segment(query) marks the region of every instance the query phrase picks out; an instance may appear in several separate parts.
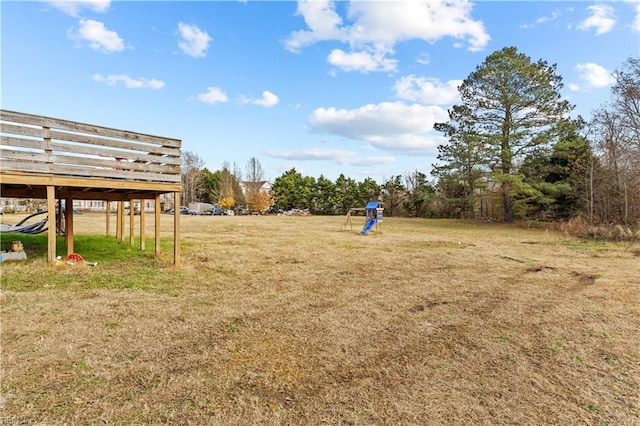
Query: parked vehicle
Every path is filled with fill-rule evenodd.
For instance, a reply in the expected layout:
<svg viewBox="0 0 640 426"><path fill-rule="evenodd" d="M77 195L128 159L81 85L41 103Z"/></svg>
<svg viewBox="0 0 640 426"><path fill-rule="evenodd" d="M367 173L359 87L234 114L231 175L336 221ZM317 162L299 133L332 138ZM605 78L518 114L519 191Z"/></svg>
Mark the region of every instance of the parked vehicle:
<svg viewBox="0 0 640 426"><path fill-rule="evenodd" d="M137 205L136 207L135 205L134 210L134 215L140 215L140 210ZM129 207L125 207L125 215L129 215L130 213L130 209Z"/></svg>
<svg viewBox="0 0 640 426"><path fill-rule="evenodd" d="M225 210L220 207L221 206L216 206L214 205L211 211L211 214L214 215L225 215Z"/></svg>
<svg viewBox="0 0 640 426"><path fill-rule="evenodd" d="M189 212L188 208L185 206L181 206L180 209L180 214L188 214ZM174 209L171 209L169 212L169 214L174 214Z"/></svg>
<svg viewBox="0 0 640 426"><path fill-rule="evenodd" d="M188 213L192 215L196 215L211 214L212 208L214 207L213 205L209 203L195 202L190 202L189 205L188 209Z"/></svg>

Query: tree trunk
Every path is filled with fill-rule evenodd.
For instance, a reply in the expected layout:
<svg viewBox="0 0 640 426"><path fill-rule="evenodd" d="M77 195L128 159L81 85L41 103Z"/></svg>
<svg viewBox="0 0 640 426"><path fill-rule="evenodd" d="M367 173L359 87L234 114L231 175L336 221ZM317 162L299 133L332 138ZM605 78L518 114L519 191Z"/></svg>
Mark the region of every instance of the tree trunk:
<svg viewBox="0 0 640 426"><path fill-rule="evenodd" d="M503 200L504 218L504 222L513 222L512 199L510 195L510 185L506 182L502 182L502 196Z"/></svg>
<svg viewBox="0 0 640 426"><path fill-rule="evenodd" d="M475 212L474 193L474 189L473 185L470 185L467 202L468 207L469 211L469 219L471 220L475 220Z"/></svg>

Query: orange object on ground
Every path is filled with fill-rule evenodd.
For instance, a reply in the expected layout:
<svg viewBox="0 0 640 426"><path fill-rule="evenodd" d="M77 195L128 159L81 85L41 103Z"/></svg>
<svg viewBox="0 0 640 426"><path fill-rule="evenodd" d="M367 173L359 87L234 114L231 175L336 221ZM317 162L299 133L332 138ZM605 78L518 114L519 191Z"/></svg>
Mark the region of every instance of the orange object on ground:
<svg viewBox="0 0 640 426"><path fill-rule="evenodd" d="M73 254L69 254L66 258L66 261L72 263L83 263L84 261L83 257L82 256L78 254L72 253Z"/></svg>

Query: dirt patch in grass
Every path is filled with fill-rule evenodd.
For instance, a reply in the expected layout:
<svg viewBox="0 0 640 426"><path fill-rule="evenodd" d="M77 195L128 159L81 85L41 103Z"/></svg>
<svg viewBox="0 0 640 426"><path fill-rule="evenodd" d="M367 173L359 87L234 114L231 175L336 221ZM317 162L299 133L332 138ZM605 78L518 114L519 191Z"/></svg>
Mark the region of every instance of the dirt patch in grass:
<svg viewBox="0 0 640 426"><path fill-rule="evenodd" d="M637 248L624 245L595 246L548 231L440 221L385 218L383 232L360 236L356 230L341 230L342 217L187 217L183 217L183 266L174 269L169 252L157 259L130 248L133 258L92 258L101 254L90 244L83 256L99 265L46 266L42 257L32 256L26 262L2 263L2 382L0 390L0 417L42 424L340 424L556 424L632 425L640 423L640 270ZM76 217L76 233L97 238L101 229L99 214ZM171 217L162 216L163 244L170 249ZM102 245L119 249L119 243L105 237Z"/></svg>

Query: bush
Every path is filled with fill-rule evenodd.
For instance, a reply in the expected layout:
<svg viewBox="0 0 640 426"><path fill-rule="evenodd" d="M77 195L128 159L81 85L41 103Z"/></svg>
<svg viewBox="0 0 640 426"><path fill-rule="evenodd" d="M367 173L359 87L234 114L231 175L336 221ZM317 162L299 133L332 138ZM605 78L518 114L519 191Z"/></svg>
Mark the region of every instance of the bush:
<svg viewBox="0 0 640 426"><path fill-rule="evenodd" d="M585 218L581 216L576 216L561 224L560 227L561 231L569 235L608 241L635 241L640 240L640 231L627 225L613 224L609 224L589 225Z"/></svg>

